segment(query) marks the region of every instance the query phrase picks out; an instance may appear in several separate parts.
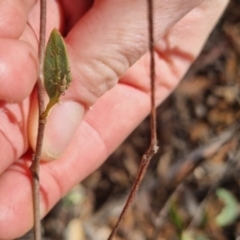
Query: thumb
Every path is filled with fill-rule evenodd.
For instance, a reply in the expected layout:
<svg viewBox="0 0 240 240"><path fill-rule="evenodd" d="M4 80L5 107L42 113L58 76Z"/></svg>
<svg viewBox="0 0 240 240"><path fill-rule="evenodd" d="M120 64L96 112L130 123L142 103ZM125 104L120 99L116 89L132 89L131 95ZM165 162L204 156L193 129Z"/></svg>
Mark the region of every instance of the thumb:
<svg viewBox="0 0 240 240"><path fill-rule="evenodd" d="M49 114L45 128L44 135L42 153L42 160L52 160L60 157L65 150L69 144L77 128L83 117L85 111L83 105L75 101L66 100L55 105L51 110ZM36 145L38 122L38 118L39 114L38 109L37 93L35 91L31 105L31 113L29 119L29 137L30 143L33 149L35 149ZM44 103L48 102L47 96Z"/></svg>

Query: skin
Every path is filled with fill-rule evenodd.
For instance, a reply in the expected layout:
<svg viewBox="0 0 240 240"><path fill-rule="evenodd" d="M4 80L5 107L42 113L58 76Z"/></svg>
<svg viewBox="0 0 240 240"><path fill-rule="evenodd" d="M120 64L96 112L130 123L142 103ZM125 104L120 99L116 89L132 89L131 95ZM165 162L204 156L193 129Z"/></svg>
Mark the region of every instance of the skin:
<svg viewBox="0 0 240 240"><path fill-rule="evenodd" d="M65 95L61 99L62 103L55 107L49 116L44 139L43 160L58 159L55 161L42 162L41 167L41 212L43 217L69 189L87 176L99 166L146 116L149 112L149 71L147 47L147 38L146 5L144 0L117 0L75 1L64 0L60 1L48 1L47 38L54 27L64 33L73 80ZM33 89L38 73L38 61L39 1L30 0L24 1L9 0L0 2L0 117L0 141L1 145L0 182L0 240L18 238L32 227L31 186L29 168L31 160L31 150L35 145L37 118L37 107L36 94ZM156 97L158 105L172 92L200 51L207 37L218 20L227 4L227 0L155 0L156 79L157 83Z"/></svg>

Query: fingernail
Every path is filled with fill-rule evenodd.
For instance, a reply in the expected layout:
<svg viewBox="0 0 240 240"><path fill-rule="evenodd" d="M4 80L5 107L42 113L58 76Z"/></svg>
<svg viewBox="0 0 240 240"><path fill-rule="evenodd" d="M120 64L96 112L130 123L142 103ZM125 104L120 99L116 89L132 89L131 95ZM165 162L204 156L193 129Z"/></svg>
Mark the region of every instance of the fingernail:
<svg viewBox="0 0 240 240"><path fill-rule="evenodd" d="M80 104L76 102L72 102L64 102L56 105L50 113L47 122L45 129L45 134L43 144L43 149L45 153L47 160L59 158L64 152L71 141L83 117L84 113L84 107Z"/></svg>

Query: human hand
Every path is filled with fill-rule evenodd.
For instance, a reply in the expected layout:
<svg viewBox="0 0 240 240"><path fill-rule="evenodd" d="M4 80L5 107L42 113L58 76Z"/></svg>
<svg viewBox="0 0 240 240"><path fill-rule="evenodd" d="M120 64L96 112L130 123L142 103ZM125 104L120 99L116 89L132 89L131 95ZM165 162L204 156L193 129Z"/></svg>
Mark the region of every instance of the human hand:
<svg viewBox="0 0 240 240"><path fill-rule="evenodd" d="M84 178L100 165L109 155L146 116L149 112L149 69L147 49L148 42L147 31L146 5L145 0L134 1L124 0L98 0L91 5L92 1L66 1L48 1L47 37L54 27L67 34L66 41L73 81L65 96L61 97L62 104L55 106L48 119L44 140L43 159L60 158L56 160L41 164L40 178L41 184L41 215L44 216L51 208L71 187ZM39 1L30 0L26 1L9 0L0 2L0 81L1 85L0 92L1 105L0 120L1 161L0 170L0 239L11 239L19 237L32 227L32 200L30 173L28 169L31 159L29 143L34 147L35 145L37 118L37 108L36 93L31 94L38 72L38 59L37 55L39 24ZM157 83L156 97L158 105L168 96L178 83L198 54L205 40L227 4L227 0L159 0L155 0L156 79ZM92 105L93 109L88 111Z"/></svg>

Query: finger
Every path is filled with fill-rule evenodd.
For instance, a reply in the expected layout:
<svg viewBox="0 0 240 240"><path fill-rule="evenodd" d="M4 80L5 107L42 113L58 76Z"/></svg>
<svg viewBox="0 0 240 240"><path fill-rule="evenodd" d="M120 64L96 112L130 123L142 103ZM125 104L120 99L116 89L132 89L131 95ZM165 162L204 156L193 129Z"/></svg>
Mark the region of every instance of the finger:
<svg viewBox="0 0 240 240"><path fill-rule="evenodd" d="M37 64L37 54L35 50L29 44L24 41L4 38L0 38L0 86L1 84L0 93L0 100L11 103L16 102L20 102L30 94L37 78L38 65Z"/></svg>
<svg viewBox="0 0 240 240"><path fill-rule="evenodd" d="M76 25L69 33L66 40L70 57L70 64L73 77L73 81L64 98L62 98L63 104L57 106L53 111L49 117L43 144L44 150L43 159L58 158L67 147L75 131L85 112L85 108L91 107L101 95L114 86L127 69L147 51L147 35L146 4L145 0L137 1L120 1L102 0L96 1L91 9ZM164 5L162 1L156 1L155 7L156 25L156 39L158 39L184 15L200 2L199 0L192 1L186 0L182 1L170 0ZM35 148L36 130L32 129L30 137L31 145ZM37 117L33 109L30 127L36 125ZM56 136L60 137L56 141Z"/></svg>
<svg viewBox="0 0 240 240"><path fill-rule="evenodd" d="M4 170L5 170L25 152L28 147L27 134L27 125L28 119L25 117L29 115L30 103L30 99L26 99L20 104L9 104L1 102L0 105L1 110L0 113L0 142L1 146L0 155L0 176Z"/></svg>
<svg viewBox="0 0 240 240"><path fill-rule="evenodd" d="M146 115L149 110L149 96L146 92L126 84L119 84L100 99L86 117L78 129L74 138L63 157L57 161L50 162L41 166L41 172L42 206L42 215L46 214L59 198L68 192L71 187L84 178L101 164L106 158ZM0 192L4 193L0 199L0 234L3 238L10 239L18 237L32 227L31 196L31 184L22 165L24 163L18 162L0 177ZM210 5L204 9L204 5L197 10L187 15L184 21L195 19L190 27L190 31L193 37L188 38L185 28L179 28L178 30L183 32L175 35L174 41L189 45L191 50L192 55L197 54L210 31L213 26L226 5L227 1L220 0L217 4L215 0L214 8ZM163 101L170 92L170 88L166 86L166 80L158 79L158 85L157 92L158 104ZM167 63L161 61L158 67L162 67L166 70ZM207 27L205 25L205 19L209 19ZM185 59L184 54L176 57ZM167 74L167 78L171 78L172 75ZM19 221L23 216L25 221ZM15 226L14 233L11 226ZM13 189L17 186L13 192L8 189ZM178 82L175 77L175 84ZM199 36L201 35L205 36L205 38ZM180 73L183 74L186 69ZM195 45L196 49L191 45ZM18 197L16 203L16 195ZM182 47L182 44L177 47Z"/></svg>
<svg viewBox="0 0 240 240"><path fill-rule="evenodd" d="M0 37L13 38L17 39L18 38L22 35L23 31L25 28L27 21L28 14L31 9L34 5L36 1L36 0L21 1L9 0L7 1L1 1L0 4Z"/></svg>

